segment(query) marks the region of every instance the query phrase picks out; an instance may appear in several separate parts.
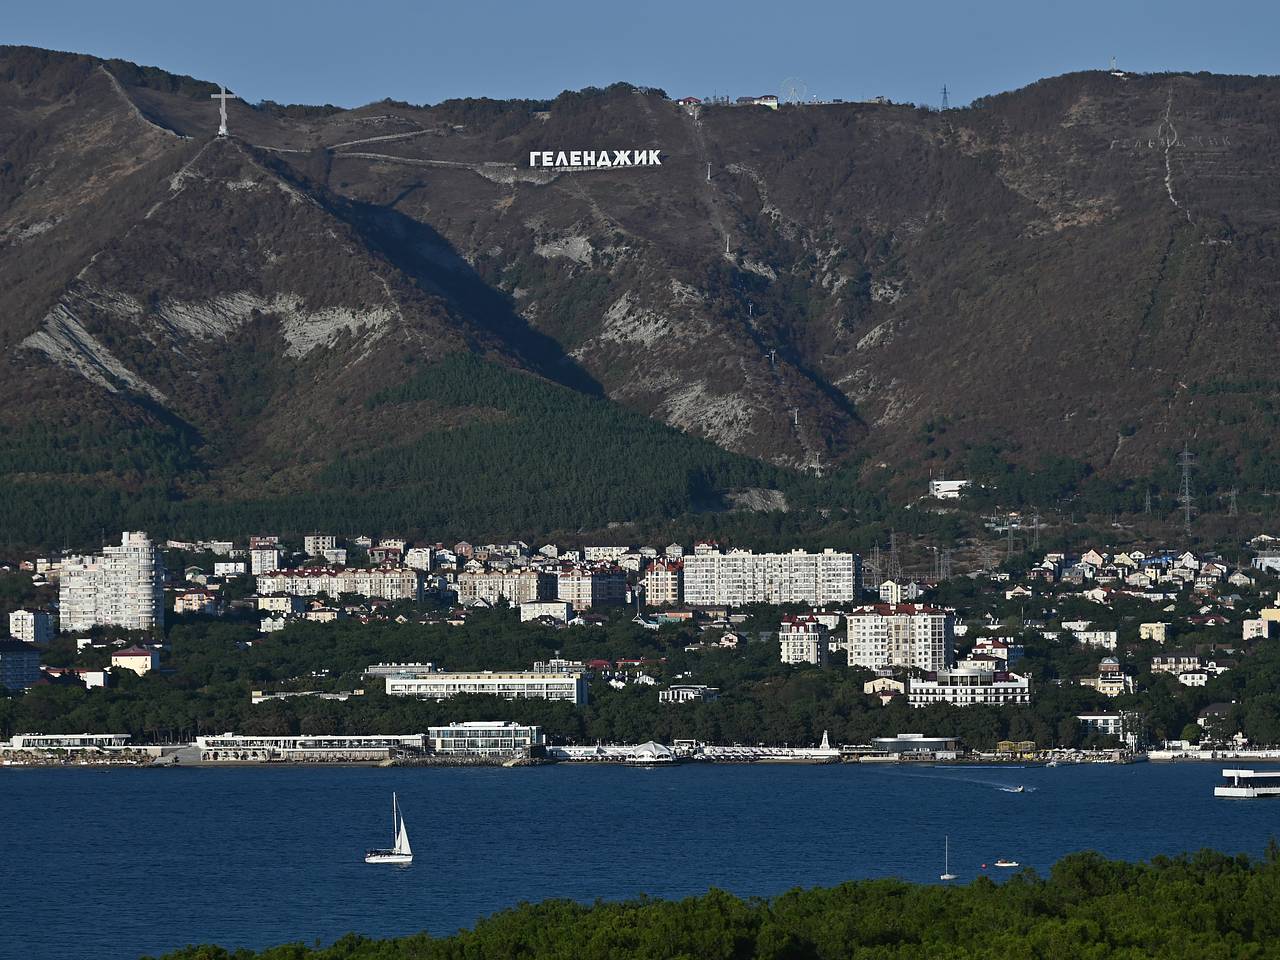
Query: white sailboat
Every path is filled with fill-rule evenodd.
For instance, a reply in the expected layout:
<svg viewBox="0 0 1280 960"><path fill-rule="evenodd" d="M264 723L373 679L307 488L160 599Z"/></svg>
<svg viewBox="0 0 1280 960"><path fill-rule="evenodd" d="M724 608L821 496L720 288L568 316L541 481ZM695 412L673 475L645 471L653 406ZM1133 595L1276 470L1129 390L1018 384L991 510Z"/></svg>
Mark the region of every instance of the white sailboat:
<svg viewBox="0 0 1280 960"><path fill-rule="evenodd" d="M404 820L399 810L397 796L393 791L393 839L394 847L389 849L375 849L367 851L365 857L365 863L378 863L407 864L412 862L413 856Z"/></svg>
<svg viewBox="0 0 1280 960"><path fill-rule="evenodd" d="M951 873L949 869L949 835L944 838L944 872L939 879L943 881L949 881L957 879L957 875Z"/></svg>

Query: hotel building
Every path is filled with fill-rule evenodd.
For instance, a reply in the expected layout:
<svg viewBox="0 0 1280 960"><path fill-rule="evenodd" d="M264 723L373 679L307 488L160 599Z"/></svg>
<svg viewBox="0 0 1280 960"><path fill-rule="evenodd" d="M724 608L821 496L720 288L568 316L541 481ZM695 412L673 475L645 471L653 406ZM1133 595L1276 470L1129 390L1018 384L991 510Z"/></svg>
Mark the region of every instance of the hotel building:
<svg viewBox="0 0 1280 960"><path fill-rule="evenodd" d="M432 671L415 672L408 671L386 676L386 694L396 696L410 696L438 700L460 695L472 694L496 696L508 699L540 699L569 701L576 705L586 704L588 697L588 684L583 673L531 672L460 672Z"/></svg>
<svg viewBox="0 0 1280 960"><path fill-rule="evenodd" d="M1029 704L1031 699L1029 678L1015 674L964 667L930 672L923 678L910 678L907 682L907 701L911 707L922 707L937 703L949 703L961 706L984 704L999 706L1006 704Z"/></svg>

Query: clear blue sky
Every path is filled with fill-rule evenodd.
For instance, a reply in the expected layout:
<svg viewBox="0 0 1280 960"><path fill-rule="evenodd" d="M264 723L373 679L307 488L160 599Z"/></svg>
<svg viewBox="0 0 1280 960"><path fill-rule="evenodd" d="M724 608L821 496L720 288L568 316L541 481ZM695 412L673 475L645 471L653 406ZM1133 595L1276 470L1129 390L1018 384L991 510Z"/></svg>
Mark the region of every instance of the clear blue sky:
<svg viewBox="0 0 1280 960"><path fill-rule="evenodd" d="M953 105L1067 71L1104 67L1114 54L1122 68L1140 71L1183 70L1255 74L1280 72L1280 2L1257 0L1123 0L927 2L892 0L819 3L634 0L526 0L522 2L398 0L281 2L233 0L10 0L0 23L0 41L118 57L225 84L247 100L356 105L387 97L421 103L463 96L548 98L565 89L623 81L664 88L671 96L776 93L785 77L801 77L812 95L824 98L884 95L896 100L936 104L945 82Z"/></svg>

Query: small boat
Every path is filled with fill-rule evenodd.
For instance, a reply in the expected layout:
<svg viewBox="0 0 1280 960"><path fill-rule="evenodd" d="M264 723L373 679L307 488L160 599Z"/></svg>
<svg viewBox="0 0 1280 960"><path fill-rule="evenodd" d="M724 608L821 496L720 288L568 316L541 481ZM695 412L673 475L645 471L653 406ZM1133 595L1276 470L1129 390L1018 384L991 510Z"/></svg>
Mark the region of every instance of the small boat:
<svg viewBox="0 0 1280 960"><path fill-rule="evenodd" d="M1048 761L1045 765L1046 767L1053 768L1060 766L1060 762L1055 759Z"/></svg>
<svg viewBox="0 0 1280 960"><path fill-rule="evenodd" d="M1223 776L1226 782L1214 788L1214 796L1219 798L1250 799L1280 795L1280 772L1261 772L1243 769L1223 769Z"/></svg>
<svg viewBox="0 0 1280 960"><path fill-rule="evenodd" d="M994 862L994 866L998 868L1015 868L1020 866L1019 862L1015 860L999 859Z"/></svg>
<svg viewBox="0 0 1280 960"><path fill-rule="evenodd" d="M951 873L949 869L949 835L944 840L944 873L938 878L942 881L949 881L957 879L957 875Z"/></svg>
<svg viewBox="0 0 1280 960"><path fill-rule="evenodd" d="M365 855L365 863L371 863L409 864L413 861L413 855L404 821L398 807L398 800L396 795L393 791L393 847L389 849L376 849L368 850Z"/></svg>
<svg viewBox="0 0 1280 960"><path fill-rule="evenodd" d="M1013 793L1025 793L1025 785L1019 785L1009 791Z"/></svg>

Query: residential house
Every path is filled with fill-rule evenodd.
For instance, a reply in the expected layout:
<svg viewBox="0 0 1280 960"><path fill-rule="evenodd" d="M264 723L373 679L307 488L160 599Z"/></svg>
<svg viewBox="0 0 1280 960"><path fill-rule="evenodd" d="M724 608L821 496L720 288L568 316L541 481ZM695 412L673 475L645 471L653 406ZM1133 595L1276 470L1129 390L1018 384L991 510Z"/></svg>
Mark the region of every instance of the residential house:
<svg viewBox="0 0 1280 960"><path fill-rule="evenodd" d="M141 676L157 668L159 664L159 655L156 650L137 646L131 646L112 653L111 658L111 667L132 671Z"/></svg>

